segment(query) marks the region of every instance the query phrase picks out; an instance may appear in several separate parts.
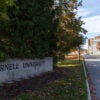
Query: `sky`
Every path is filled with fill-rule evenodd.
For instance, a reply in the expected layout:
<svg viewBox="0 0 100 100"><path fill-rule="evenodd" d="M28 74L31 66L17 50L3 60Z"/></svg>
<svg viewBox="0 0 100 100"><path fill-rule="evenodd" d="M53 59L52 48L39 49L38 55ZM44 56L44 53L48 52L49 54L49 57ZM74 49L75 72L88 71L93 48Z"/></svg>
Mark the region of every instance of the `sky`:
<svg viewBox="0 0 100 100"><path fill-rule="evenodd" d="M79 7L78 11L78 15L82 17L82 20L86 23L82 26L89 32L85 35L85 37L92 38L96 36L100 35L100 0L82 0L82 7Z"/></svg>

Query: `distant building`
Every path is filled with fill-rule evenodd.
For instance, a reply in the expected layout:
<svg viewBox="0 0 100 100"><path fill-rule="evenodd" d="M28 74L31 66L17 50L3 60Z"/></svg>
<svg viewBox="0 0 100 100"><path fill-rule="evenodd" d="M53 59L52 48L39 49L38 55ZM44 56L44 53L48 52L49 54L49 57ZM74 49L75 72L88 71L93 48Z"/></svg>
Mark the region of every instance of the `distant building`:
<svg viewBox="0 0 100 100"><path fill-rule="evenodd" d="M93 55L97 54L95 55L100 55L100 36L97 36L97 37L89 39L88 42L88 53L91 54L95 54Z"/></svg>

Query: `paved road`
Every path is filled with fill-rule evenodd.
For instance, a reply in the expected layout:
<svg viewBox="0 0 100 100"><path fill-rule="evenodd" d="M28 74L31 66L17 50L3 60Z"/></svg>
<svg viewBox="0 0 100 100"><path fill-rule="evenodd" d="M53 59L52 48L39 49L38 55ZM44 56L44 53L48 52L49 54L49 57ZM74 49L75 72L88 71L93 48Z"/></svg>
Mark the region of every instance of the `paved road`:
<svg viewBox="0 0 100 100"><path fill-rule="evenodd" d="M92 98L92 100L100 100L100 56L85 56L85 64L87 72L89 84L91 92Z"/></svg>

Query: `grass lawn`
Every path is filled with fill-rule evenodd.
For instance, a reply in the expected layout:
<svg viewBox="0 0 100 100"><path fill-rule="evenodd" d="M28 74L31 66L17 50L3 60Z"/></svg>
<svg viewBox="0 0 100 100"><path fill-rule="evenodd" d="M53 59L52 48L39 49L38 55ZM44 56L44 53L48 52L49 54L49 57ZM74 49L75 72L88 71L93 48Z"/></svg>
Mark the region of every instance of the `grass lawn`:
<svg viewBox="0 0 100 100"><path fill-rule="evenodd" d="M69 60L65 61L59 62L57 64L58 73L62 75L63 77L59 79L48 82L49 83L45 86L32 92L26 93L23 94L15 98L14 100L88 100L87 97L87 92L85 80L86 80L84 74L84 70L83 68L82 63L81 61L79 65L79 62L76 60Z"/></svg>

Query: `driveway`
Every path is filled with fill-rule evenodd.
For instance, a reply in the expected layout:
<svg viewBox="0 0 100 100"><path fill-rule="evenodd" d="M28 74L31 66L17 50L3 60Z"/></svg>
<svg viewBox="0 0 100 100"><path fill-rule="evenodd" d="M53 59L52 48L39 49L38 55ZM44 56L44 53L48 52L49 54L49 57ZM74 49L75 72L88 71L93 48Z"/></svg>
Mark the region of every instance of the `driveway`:
<svg viewBox="0 0 100 100"><path fill-rule="evenodd" d="M100 100L100 56L85 56L85 62L86 74L87 72L88 79L90 90L92 100Z"/></svg>

